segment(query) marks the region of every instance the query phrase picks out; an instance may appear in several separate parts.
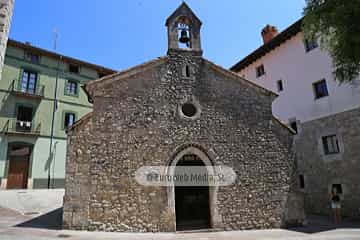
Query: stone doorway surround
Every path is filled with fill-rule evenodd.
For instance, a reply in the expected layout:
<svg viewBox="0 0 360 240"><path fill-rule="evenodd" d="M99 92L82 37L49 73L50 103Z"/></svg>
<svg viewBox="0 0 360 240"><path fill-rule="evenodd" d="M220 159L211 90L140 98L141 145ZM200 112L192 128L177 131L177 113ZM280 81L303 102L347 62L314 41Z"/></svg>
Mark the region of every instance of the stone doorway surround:
<svg viewBox="0 0 360 240"><path fill-rule="evenodd" d="M174 176L175 172L175 168L179 161L186 155L196 155L200 159L201 159L206 167L209 174L215 174L215 170L214 165L210 158L206 152L202 150L202 148L192 144L181 147L173 156L170 160L167 171L166 175L170 176ZM218 202L217 198L218 186L209 186L209 196L210 218L210 228L220 228L222 224L221 217L218 212ZM171 211L173 222L173 229L177 230L176 229L176 221L175 198L175 187L173 181L167 188L168 207Z"/></svg>

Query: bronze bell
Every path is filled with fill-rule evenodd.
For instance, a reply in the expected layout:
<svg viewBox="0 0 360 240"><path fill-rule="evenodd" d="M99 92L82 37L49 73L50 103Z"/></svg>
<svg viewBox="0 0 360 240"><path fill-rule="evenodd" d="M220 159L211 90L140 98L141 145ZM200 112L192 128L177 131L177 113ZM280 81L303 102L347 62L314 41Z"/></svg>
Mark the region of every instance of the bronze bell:
<svg viewBox="0 0 360 240"><path fill-rule="evenodd" d="M181 32L181 36L180 36L179 40L181 43L185 43L188 44L190 40L190 39L186 30L184 28Z"/></svg>

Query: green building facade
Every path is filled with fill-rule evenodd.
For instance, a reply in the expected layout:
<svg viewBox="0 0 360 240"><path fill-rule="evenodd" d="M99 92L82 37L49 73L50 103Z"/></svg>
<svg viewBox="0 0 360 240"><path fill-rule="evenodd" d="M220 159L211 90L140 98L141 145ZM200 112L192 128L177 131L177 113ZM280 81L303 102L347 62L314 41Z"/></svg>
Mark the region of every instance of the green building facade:
<svg viewBox="0 0 360 240"><path fill-rule="evenodd" d="M0 85L0 173L1 189L34 188L60 188L64 186L66 149L66 128L86 114L92 111L92 105L88 100L87 94L80 86L87 82L115 72L113 70L68 57L9 39L7 46L4 65ZM56 94L57 101L55 101L55 89L57 89Z"/></svg>

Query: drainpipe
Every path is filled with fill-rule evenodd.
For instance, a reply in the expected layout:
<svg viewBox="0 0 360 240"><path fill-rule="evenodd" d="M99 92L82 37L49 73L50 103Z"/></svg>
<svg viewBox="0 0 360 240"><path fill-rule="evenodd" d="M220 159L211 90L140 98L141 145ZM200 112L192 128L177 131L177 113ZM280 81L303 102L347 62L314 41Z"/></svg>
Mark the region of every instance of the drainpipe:
<svg viewBox="0 0 360 240"><path fill-rule="evenodd" d="M48 177L48 189L53 188L54 186L53 181L51 185L51 170L52 160L56 161L55 160L55 156L52 155L53 142L54 134L54 130L55 116L57 109L57 94L58 82L60 66L60 63L62 59L62 56L60 56L57 63L56 76L55 84L54 99L53 109L52 113L51 130L50 138L49 155Z"/></svg>

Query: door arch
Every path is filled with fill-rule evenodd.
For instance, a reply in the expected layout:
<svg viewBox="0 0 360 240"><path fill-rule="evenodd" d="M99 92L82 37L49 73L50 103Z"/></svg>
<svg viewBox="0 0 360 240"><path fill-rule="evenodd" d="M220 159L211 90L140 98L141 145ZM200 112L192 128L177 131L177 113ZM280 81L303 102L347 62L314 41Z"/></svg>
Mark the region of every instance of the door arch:
<svg viewBox="0 0 360 240"><path fill-rule="evenodd" d="M213 163L205 152L199 148L195 146L191 145L191 146L180 148L183 150L179 150L170 161L169 165L168 163L167 175L173 177L175 173L176 166L181 165L184 158L184 156L189 156L191 155L196 156L196 161L201 161L202 165L206 167L208 174L215 174L215 169ZM208 190L208 196L207 198L208 204L209 220L207 228L212 228L219 227L221 222L221 218L218 213L217 200L217 194L218 186L207 186L207 188L202 190L205 195ZM167 188L168 204L169 209L171 210L174 217L174 230L185 230L187 229L177 226L176 207L176 196L175 194L176 190L173 182L171 182ZM190 225L188 229L194 229ZM194 226L195 228L198 226Z"/></svg>

